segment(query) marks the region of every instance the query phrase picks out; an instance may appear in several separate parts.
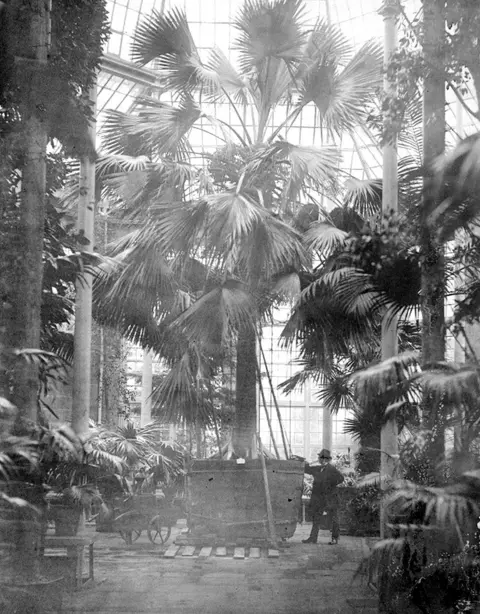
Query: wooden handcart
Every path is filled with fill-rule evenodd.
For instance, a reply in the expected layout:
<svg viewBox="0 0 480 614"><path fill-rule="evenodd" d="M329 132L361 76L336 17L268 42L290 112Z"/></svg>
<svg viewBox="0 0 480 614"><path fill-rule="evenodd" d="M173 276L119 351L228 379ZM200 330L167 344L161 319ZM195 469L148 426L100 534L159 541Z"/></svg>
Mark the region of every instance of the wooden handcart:
<svg viewBox="0 0 480 614"><path fill-rule="evenodd" d="M151 543L160 545L166 543L171 534L171 529L176 523L181 514L179 508L174 506L172 502L151 493L137 494L117 502L117 506L115 510L114 529L118 531L126 543L130 545L139 538L141 534L145 530Z"/></svg>

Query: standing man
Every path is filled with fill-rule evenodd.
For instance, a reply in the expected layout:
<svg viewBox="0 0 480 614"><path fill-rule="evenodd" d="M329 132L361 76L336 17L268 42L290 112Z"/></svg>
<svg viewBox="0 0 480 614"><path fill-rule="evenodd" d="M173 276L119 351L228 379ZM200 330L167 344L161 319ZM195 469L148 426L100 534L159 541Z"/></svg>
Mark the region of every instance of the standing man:
<svg viewBox="0 0 480 614"><path fill-rule="evenodd" d="M307 461L305 465L305 473L313 476L314 479L310 504L310 508L313 522L310 536L302 542L305 543L317 543L321 519L326 510L331 522L331 538L330 545L338 543L339 535L338 509L339 501L337 486L344 481L344 477L340 471L330 464L332 458L329 450L323 449L318 454L318 459L319 465L311 466Z"/></svg>

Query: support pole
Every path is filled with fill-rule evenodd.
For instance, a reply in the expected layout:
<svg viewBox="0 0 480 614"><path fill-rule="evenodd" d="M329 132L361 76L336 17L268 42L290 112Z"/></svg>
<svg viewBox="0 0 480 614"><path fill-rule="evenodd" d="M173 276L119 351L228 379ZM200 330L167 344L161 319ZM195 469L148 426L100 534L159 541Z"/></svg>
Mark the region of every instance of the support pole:
<svg viewBox="0 0 480 614"><path fill-rule="evenodd" d="M270 494L265 458L263 446L259 435L257 435L257 439L262 469L266 503L268 524L268 529L270 541L274 548L278 549L273 511Z"/></svg>
<svg viewBox="0 0 480 614"><path fill-rule="evenodd" d="M72 427L78 435L84 435L88 433L90 413L91 367L92 304L92 275L84 271L77 276L76 285L75 316L74 345L73 381L72 404ZM80 176L80 186L77 223L77 231L83 235L87 242L83 245L79 245L79 250L85 252L91 252L93 247L95 202L95 163L93 154L81 157ZM96 123L94 119L90 124L88 133L92 144L95 144L96 128ZM93 105L93 117L96 117L96 86L92 86L89 95Z"/></svg>
<svg viewBox="0 0 480 614"><path fill-rule="evenodd" d="M143 354L142 377L141 404L140 426L142 427L151 422L152 398L152 383L153 379L152 362L152 353L148 350L144 349Z"/></svg>
<svg viewBox="0 0 480 614"><path fill-rule="evenodd" d="M276 397L268 365L265 354L262 347L260 337L258 340L261 354L264 364L270 387L275 406L281 434L283 446L284 446L285 458L287 459L293 454L289 450L281 416L280 409Z"/></svg>
<svg viewBox="0 0 480 614"><path fill-rule="evenodd" d="M322 412L323 429L322 438L322 448L332 451L332 418L331 411L327 407L323 407Z"/></svg>
<svg viewBox="0 0 480 614"><path fill-rule="evenodd" d="M266 400L263 385L261 379L261 373L260 368L258 362L258 358L256 366L257 370L257 375L259 386L260 393L265 412L266 417L270 435L271 439L277 459L280 459L280 457L273 430Z"/></svg>
<svg viewBox="0 0 480 614"><path fill-rule="evenodd" d="M396 90L396 84L394 79L389 78L386 69L392 55L396 50L398 41L397 28L397 20L401 8L399 0L385 0L380 12L384 20L384 92L386 97L395 96ZM398 179L397 156L397 139L391 134L391 139L387 140L383 148L383 178L382 209L383 213L398 212ZM395 478L396 470L396 461L398 453L398 429L395 416L392 416L383 426L381 432L381 466L380 471L382 488L386 488L387 481ZM382 337L381 341L382 361L398 354L397 318L390 318L382 321ZM384 538L387 520L385 507L382 503L380 513L380 527L381 537Z"/></svg>

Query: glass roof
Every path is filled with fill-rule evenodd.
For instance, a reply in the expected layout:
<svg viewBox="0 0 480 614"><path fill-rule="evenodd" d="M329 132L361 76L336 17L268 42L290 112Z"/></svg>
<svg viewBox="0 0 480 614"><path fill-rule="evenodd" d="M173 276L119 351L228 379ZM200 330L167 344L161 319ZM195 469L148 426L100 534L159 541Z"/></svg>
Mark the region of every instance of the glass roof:
<svg viewBox="0 0 480 614"><path fill-rule="evenodd" d="M131 40L139 19L143 15L147 15L154 9L167 11L175 7L185 10L195 40L199 48L209 48L215 44L225 51L230 48L232 31L230 26L244 0L109 0L107 4L110 15L112 34L108 43L107 52L129 60ZM382 0L305 0L307 22L313 24L320 18L328 19L333 23L342 24L342 30L356 47L373 36L381 35L382 20L377 12Z"/></svg>
<svg viewBox="0 0 480 614"><path fill-rule="evenodd" d="M107 4L110 15L112 32L106 50L106 56L111 62L130 63L130 47L135 29L142 16L150 14L153 9L167 11L175 7L185 10L194 39L201 53L206 52L214 46L220 47L235 64L236 57L232 45L235 33L231 25L244 0L108 0ZM366 41L382 34L382 19L378 14L379 0L305 0L307 25L314 25L318 19L325 19L338 24L356 49ZM360 178L379 175L381 156L376 145L365 130L359 129L354 139L346 136L336 143L343 149L343 170ZM98 124L101 129L103 112L108 109L129 111L141 89L141 85L122 75L122 70L113 75L105 64L98 81ZM292 142L307 145L320 145L321 136L317 127L316 110L312 105L303 111L300 120L284 137ZM234 128L236 119L226 104L216 104L209 112L218 118L230 122ZM198 145L207 150L215 150L216 140L199 130L198 135L199 141ZM280 108L273 121L281 121L282 110Z"/></svg>
<svg viewBox="0 0 480 614"><path fill-rule="evenodd" d="M106 56L98 82L98 124L101 130L103 112L108 109L129 110L145 84L154 82L155 77L151 70L134 67L130 60L130 45L139 20L154 10L167 11L175 7L185 10L193 37L200 51L205 53L214 46L220 47L230 58L234 64L236 59L232 44L236 33L231 25L244 0L107 0L111 23L111 35L105 52ZM369 39L383 37L383 21L378 11L384 0L305 0L307 23L312 26L318 19L324 19L338 25L354 47L358 48ZM366 129L359 128L354 137L344 136L337 143L343 151L342 170L359 178L380 176L382 157L377 145ZM316 119L317 110L310 105L302 113L299 122L283 137L294 143L306 145L320 145L321 137ZM467 134L476 129L467 113L462 113L459 126L459 104L450 92L451 101L447 110L447 120L451 130L451 138L456 140L458 133ZM235 127L236 118L227 104L216 104L206 111ZM214 150L217 144L215 138L197 129L198 146L206 150ZM414 19L421 9L421 0L404 0L403 5L410 19ZM285 109L279 109L272 121L278 124Z"/></svg>

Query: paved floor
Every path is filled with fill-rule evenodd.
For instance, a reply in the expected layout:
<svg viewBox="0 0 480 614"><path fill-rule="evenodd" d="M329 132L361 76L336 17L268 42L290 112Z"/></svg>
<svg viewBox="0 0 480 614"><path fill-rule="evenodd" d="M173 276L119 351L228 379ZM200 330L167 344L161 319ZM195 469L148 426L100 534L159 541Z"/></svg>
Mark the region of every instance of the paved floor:
<svg viewBox="0 0 480 614"><path fill-rule="evenodd" d="M95 583L65 598L62 614L83 613L105 614L109 613L134 614L150 613L181 614L345 614L357 612L375 612L373 608L359 607L360 599L354 608L347 602L353 598L372 598L364 576L353 580L354 573L369 547L369 542L364 538L342 536L338 546L328 546L329 534L323 531L317 545L308 545L300 543L309 533L310 525L299 525L296 532L278 558L268 558L263 551L261 558L235 559L231 556L184 557L179 555L171 559L163 558L164 548L152 546L143 534L132 546L127 546L117 535L95 533ZM175 539L175 531L169 542Z"/></svg>

